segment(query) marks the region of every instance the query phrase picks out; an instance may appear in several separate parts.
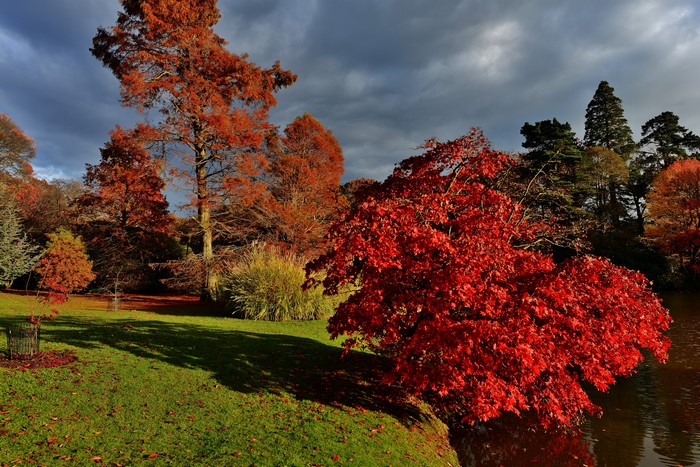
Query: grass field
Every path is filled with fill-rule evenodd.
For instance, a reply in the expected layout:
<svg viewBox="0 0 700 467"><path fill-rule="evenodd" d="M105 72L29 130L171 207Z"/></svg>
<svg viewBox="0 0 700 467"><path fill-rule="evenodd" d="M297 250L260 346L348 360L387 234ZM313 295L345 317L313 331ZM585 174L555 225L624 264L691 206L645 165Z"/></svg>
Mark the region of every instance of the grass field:
<svg viewBox="0 0 700 467"><path fill-rule="evenodd" d="M211 316L214 310L183 298L136 297L122 302L122 311L109 311L105 298L75 296L64 306L56 320L42 323L42 351L74 351L79 360L61 367L27 370L0 368L0 465L35 463L42 465L261 465L457 465L456 455L449 445L446 428L424 406L408 402L395 391L378 386L378 371L384 362L377 356L356 351L341 360L339 343L329 341L324 322L256 322ZM12 323L25 321L34 299L20 294L0 293L0 330ZM4 335L0 343L0 354L6 351Z"/></svg>

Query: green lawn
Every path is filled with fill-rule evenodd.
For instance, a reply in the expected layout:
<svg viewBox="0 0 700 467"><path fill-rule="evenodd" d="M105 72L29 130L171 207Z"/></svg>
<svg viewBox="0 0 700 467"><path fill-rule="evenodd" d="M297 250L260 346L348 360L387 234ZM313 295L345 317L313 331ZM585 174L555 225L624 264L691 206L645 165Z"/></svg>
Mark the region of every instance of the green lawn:
<svg viewBox="0 0 700 467"><path fill-rule="evenodd" d="M456 455L449 446L446 429L424 406L407 402L396 393L377 385L380 357L355 351L342 360L338 343L329 341L324 322L266 323L207 316L210 311L190 302L123 302L124 311L107 311L106 300L94 297L73 297L55 321L45 321L42 326L42 350L74 350L79 360L63 367L25 371L0 368L0 465L33 462L43 465L192 465L457 465ZM3 292L0 296L0 330L11 323L25 320L34 298ZM4 335L0 341L0 352L7 350Z"/></svg>

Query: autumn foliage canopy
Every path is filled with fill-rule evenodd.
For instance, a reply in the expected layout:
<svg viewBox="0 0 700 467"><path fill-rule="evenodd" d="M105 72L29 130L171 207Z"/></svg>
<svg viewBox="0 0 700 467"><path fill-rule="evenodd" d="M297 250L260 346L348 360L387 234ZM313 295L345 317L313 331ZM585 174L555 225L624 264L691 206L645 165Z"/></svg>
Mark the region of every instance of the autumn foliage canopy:
<svg viewBox="0 0 700 467"><path fill-rule="evenodd" d="M0 113L0 181L7 182L9 178L25 178L33 173L32 167L29 162L35 155L35 145L33 140L23 132L15 122L6 113Z"/></svg>
<svg viewBox="0 0 700 467"><path fill-rule="evenodd" d="M466 423L493 418L504 412L530 413L543 424L573 424L581 414L599 411L582 389L583 381L605 391L618 375L630 375L642 358L640 350L646 347L657 360L665 361L670 341L661 333L668 328L670 317L641 274L618 267L604 259L584 256L556 264L551 255L535 247L547 232L547 226L529 222L525 208L495 188L498 177L512 162L508 155L494 150L478 130L451 142L427 141L424 154L404 160L387 180L329 231L333 247L307 267L309 272L326 271L323 284L330 293L355 288L328 323L333 337L348 334L347 348L363 344L388 355L394 364L386 379L430 401L437 409L461 416Z"/></svg>
<svg viewBox="0 0 700 467"><path fill-rule="evenodd" d="M340 208L338 188L343 170L344 159L340 145L332 133L308 113L297 118L285 128L283 136L273 158L270 171L273 180L270 189L274 203L273 211L277 214L278 229L285 240L296 247L298 251L303 253L311 250L320 243L326 231L328 223L337 216Z"/></svg>
<svg viewBox="0 0 700 467"><path fill-rule="evenodd" d="M221 15L214 0L121 0L123 11L118 14L116 25L108 29L99 28L91 49L92 54L116 75L121 85L122 104L144 111L153 108L158 109L163 116L158 125L162 140L174 144L173 153L180 156L180 170L174 171L192 185L203 246L202 258L207 268L202 294L214 299L217 294L217 276L212 266L214 226L212 212L221 201L224 186L255 163L265 136L274 128L268 121L268 110L277 103L273 93L294 83L296 76L276 63L270 68L261 68L249 60L247 55L236 55L226 49L226 41L213 30Z"/></svg>
<svg viewBox="0 0 700 467"><path fill-rule="evenodd" d="M646 233L647 238L666 251L678 257L682 265L696 273L700 272L700 161L693 159L687 159L675 162L661 172L655 180L648 198L648 208L651 221Z"/></svg>
<svg viewBox="0 0 700 467"><path fill-rule="evenodd" d="M110 140L101 151L101 162L97 165L87 164L84 182L91 192L81 198L81 204L93 212L98 221L105 219L115 224L115 232L120 235L125 235L129 232L141 233L151 231L166 233L171 222L168 216L168 204L162 192L165 184L159 174L163 169L161 161L154 160L144 146L152 130L143 124L132 130L126 130L118 127L110 133Z"/></svg>

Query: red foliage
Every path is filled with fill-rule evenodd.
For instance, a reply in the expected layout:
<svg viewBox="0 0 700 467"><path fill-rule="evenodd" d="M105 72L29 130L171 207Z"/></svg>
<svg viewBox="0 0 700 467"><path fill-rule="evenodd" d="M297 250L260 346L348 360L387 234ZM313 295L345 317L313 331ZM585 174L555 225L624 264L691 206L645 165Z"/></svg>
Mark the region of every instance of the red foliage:
<svg viewBox="0 0 700 467"><path fill-rule="evenodd" d="M675 162L661 172L653 182L652 189L648 196L648 209L651 222L646 231L646 237L666 251L678 256L683 265L692 269L700 270L700 161L692 159Z"/></svg>
<svg viewBox="0 0 700 467"><path fill-rule="evenodd" d="M9 191L14 194L16 204L22 208L23 213L27 213L36 208L36 206L42 194L42 190L47 183L44 181L31 176L23 179L12 179L8 184L10 187Z"/></svg>
<svg viewBox="0 0 700 467"><path fill-rule="evenodd" d="M226 179L228 202L226 208L217 213L217 221L230 227L227 233L236 243L243 244L256 240L280 246L302 256L312 256L318 253L329 225L345 208L347 202L340 194L340 178L343 172L344 159L340 145L332 133L308 113L297 118L285 128L283 135L270 135L267 145L268 157L255 160L249 158L246 170Z"/></svg>
<svg viewBox="0 0 700 467"><path fill-rule="evenodd" d="M101 162L97 165L88 165L84 183L90 191L79 199L82 215L81 232L89 245L95 261L95 268L103 285L135 285L148 268L147 264L165 257L166 245L173 223L163 191L165 184L160 175L163 168L162 161L153 159L146 147L156 135L153 129L145 125L140 125L129 131L117 127L111 134L111 139L101 151Z"/></svg>
<svg viewBox="0 0 700 467"><path fill-rule="evenodd" d="M341 186L341 192L345 197L350 208L353 209L363 201L365 197L369 194L378 186L379 182L373 179L365 178L360 178L352 180Z"/></svg>
<svg viewBox="0 0 700 467"><path fill-rule="evenodd" d="M92 264L89 260L85 251L85 247L79 237L75 237L68 231L61 229L53 234L49 234L49 240L47 246L34 270L40 276L38 287L49 292L41 299L50 305L57 305L66 302L70 293L84 289L95 277L92 271Z"/></svg>
<svg viewBox="0 0 700 467"><path fill-rule="evenodd" d="M172 222L168 213L168 204L162 192L166 184L160 176L163 168L162 161L154 160L144 146L151 138L155 137L151 128L145 125L139 125L135 130L127 131L119 127L110 133L110 140L101 151L101 162L97 165L87 165L85 183L93 192L81 198L81 203L88 208L96 220L105 220L113 224L119 235L127 236L127 231L135 233L152 232L167 233Z"/></svg>
<svg viewBox="0 0 700 467"><path fill-rule="evenodd" d="M398 382L413 394L425 396L437 408L462 417L465 422L490 419L504 412L530 412L543 424L573 424L582 413L598 411L581 386L583 380L604 391L618 375L630 375L642 357L640 348L648 348L657 359L664 361L670 343L663 333L671 319L641 274L617 267L604 259L583 256L556 265L551 256L533 248L545 226L529 223L522 206L492 186L496 176L512 162L508 155L493 150L480 132L474 130L468 135L446 143L427 141L425 154L405 160L384 183L331 229L332 249L310 264L308 272L325 271L324 285L331 294L349 285L356 288L328 323L332 336L351 335L345 346L366 345L390 355L394 364L387 381Z"/></svg>
<svg viewBox="0 0 700 467"><path fill-rule="evenodd" d="M10 359L0 355L0 367L13 369L26 370L45 368L53 368L59 366L63 366L74 362L78 360L74 351L66 350L61 352L54 351L42 352L36 354L30 359L24 359L16 358Z"/></svg>

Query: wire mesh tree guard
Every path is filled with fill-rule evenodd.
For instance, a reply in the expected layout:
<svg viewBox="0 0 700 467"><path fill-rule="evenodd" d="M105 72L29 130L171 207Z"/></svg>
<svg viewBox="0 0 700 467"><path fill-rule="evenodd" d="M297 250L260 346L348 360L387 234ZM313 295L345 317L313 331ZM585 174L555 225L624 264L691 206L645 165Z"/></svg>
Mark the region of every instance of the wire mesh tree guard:
<svg viewBox="0 0 700 467"><path fill-rule="evenodd" d="M40 325L37 323L21 323L9 325L6 332L7 336L8 354L8 359L30 359L39 353L40 347Z"/></svg>

